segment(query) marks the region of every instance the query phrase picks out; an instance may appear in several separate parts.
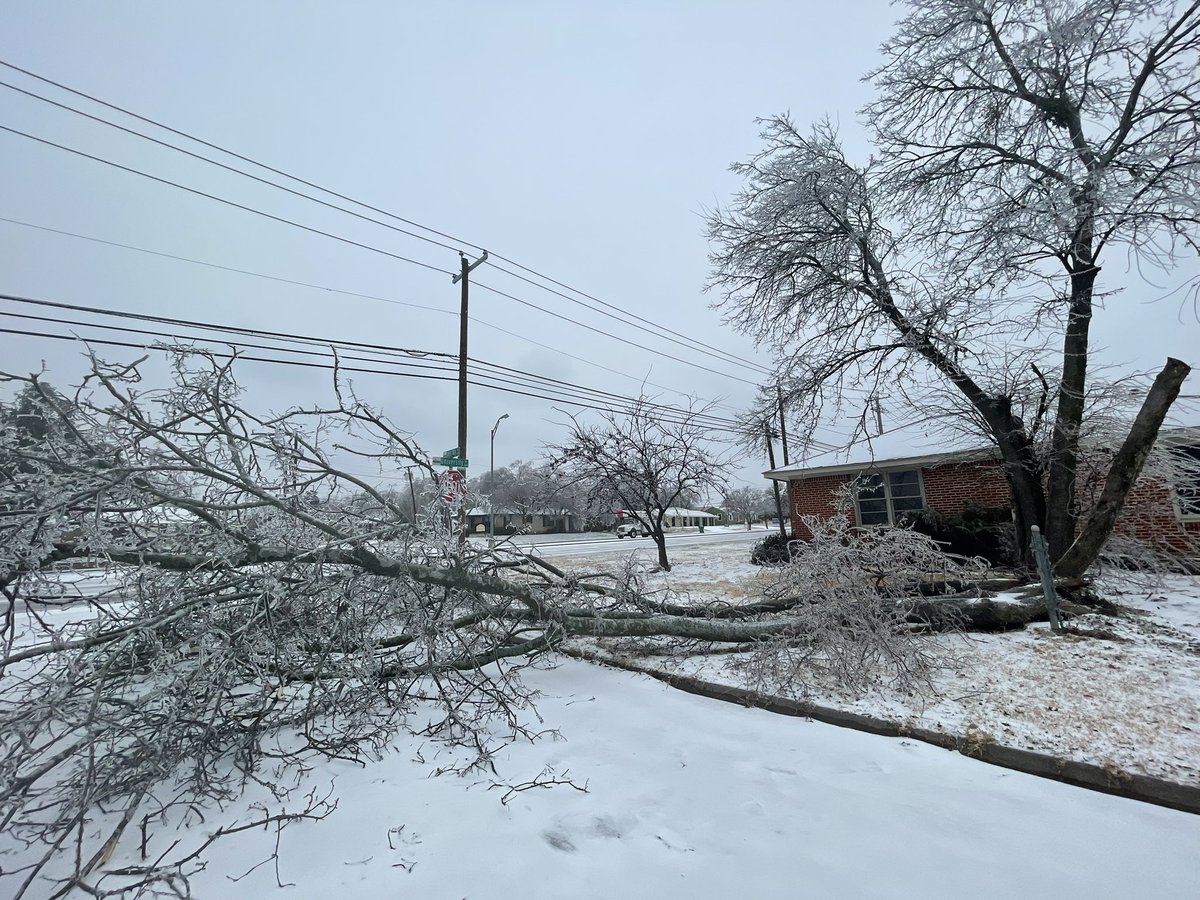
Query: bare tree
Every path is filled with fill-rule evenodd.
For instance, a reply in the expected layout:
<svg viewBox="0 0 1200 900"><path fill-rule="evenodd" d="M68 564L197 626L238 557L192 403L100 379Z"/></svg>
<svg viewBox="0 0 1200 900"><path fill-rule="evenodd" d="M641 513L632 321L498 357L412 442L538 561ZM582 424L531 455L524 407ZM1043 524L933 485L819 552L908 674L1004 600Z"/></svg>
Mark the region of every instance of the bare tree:
<svg viewBox="0 0 1200 900"><path fill-rule="evenodd" d="M517 459L508 466L497 467L493 472L485 473L472 481L472 491L487 496L496 509L518 514L527 518L536 513L540 513L558 518L582 514L581 493L574 484L561 478L549 463L535 464Z"/></svg>
<svg viewBox="0 0 1200 900"><path fill-rule="evenodd" d="M625 414L601 413L602 424L590 425L573 418L569 443L550 447L554 468L568 478L577 478L592 484L596 495L641 524L656 543L659 566L669 571L664 522L671 508L721 487L727 462L712 448L708 431L698 419L706 410L678 411L673 418L663 416L661 409L642 397Z"/></svg>
<svg viewBox="0 0 1200 900"><path fill-rule="evenodd" d="M397 511L402 515L404 524L408 526L416 525L421 514L431 508L444 489L436 477L432 477L423 465L413 467L420 475L412 475L410 471L403 485L377 489L378 495L384 497L390 506L388 510L371 493L361 492L352 495L341 502L356 512L379 516Z"/></svg>
<svg viewBox="0 0 1200 900"><path fill-rule="evenodd" d="M749 530L751 523L770 511L773 506L773 499L770 495L770 491L743 486L726 490L723 495L722 506L731 516L744 522Z"/></svg>
<svg viewBox="0 0 1200 900"><path fill-rule="evenodd" d="M884 50L885 64L872 75L880 96L867 110L880 154L864 167L851 165L828 123L802 135L785 117L766 122L764 151L736 169L749 183L730 211L710 217L715 276L729 321L780 350L789 388L789 411L814 425L825 414L857 410L863 426L870 403L882 397L906 404L932 390L962 397L972 419L1001 452L1016 514L1019 547L1026 549L1030 524L1044 527L1055 559L1064 558L1078 534L1077 474L1088 386L1089 338L1103 256L1124 247L1143 264L1171 269L1181 251L1197 249L1195 208L1200 192L1200 118L1198 114L1200 4L1108 0L1041 3L1036 0L931 0L915 3ZM1148 395L1135 443L1151 442L1190 367L1170 359ZM1116 462L1120 484L1133 483L1143 454L1134 446ZM1061 567L1064 574L1079 574L1095 557L1081 548ZM1084 547L1094 548L1104 522L1093 520ZM1119 509L1122 495L1118 484L1110 497Z"/></svg>
<svg viewBox="0 0 1200 900"><path fill-rule="evenodd" d="M547 473L524 461L518 459L509 466L502 466L475 479L476 491L485 495L498 507L504 507L523 515L527 515L546 506L551 492Z"/></svg>

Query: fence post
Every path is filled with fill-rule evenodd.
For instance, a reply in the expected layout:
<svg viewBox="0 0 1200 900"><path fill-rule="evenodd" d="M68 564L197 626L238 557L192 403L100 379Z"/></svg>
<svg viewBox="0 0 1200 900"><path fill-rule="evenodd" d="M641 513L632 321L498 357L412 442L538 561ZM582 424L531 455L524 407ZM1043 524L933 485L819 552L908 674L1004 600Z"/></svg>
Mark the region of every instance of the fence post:
<svg viewBox="0 0 1200 900"><path fill-rule="evenodd" d="M1043 593L1052 631L1058 633L1062 631L1061 621L1059 616L1057 591L1055 587L1053 571L1049 559L1047 546L1038 525L1032 525L1031 530L1031 546L1035 556L1040 577Z"/></svg>

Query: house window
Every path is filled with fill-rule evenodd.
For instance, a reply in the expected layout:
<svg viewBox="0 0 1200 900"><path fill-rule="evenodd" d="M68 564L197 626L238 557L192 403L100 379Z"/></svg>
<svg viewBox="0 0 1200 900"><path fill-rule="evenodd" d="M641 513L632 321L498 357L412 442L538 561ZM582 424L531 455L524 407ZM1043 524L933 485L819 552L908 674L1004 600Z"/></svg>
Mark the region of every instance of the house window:
<svg viewBox="0 0 1200 900"><path fill-rule="evenodd" d="M924 508L920 470L907 470L894 472L865 474L859 477L857 500L858 521L860 525L881 525L894 524L899 514Z"/></svg>
<svg viewBox="0 0 1200 900"><path fill-rule="evenodd" d="M1200 445L1175 447L1173 451L1181 457L1176 467L1175 480L1175 488L1181 516L1200 518Z"/></svg>

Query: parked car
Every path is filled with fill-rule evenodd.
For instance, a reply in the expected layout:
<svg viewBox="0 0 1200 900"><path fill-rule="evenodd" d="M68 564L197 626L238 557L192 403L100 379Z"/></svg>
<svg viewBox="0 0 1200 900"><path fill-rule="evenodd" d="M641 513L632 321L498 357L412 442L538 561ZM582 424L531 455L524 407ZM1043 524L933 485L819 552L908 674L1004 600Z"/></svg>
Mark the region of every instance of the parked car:
<svg viewBox="0 0 1200 900"><path fill-rule="evenodd" d="M634 521L618 525L615 531L617 538L632 537L643 537L649 534L641 523Z"/></svg>

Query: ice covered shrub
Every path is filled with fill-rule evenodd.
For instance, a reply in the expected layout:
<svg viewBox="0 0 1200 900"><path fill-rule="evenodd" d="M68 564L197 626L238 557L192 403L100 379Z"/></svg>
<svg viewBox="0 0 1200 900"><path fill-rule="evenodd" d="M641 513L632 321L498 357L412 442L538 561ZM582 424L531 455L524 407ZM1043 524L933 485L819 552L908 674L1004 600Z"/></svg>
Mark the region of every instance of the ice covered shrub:
<svg viewBox="0 0 1200 900"><path fill-rule="evenodd" d="M1006 508L991 508L969 505L957 514L949 515L930 509L917 510L902 514L900 523L934 539L948 552L970 557L981 557L994 565L1015 565L1015 546L1011 511Z"/></svg>
<svg viewBox="0 0 1200 900"><path fill-rule="evenodd" d="M752 550L750 561L753 565L762 566L776 566L786 564L790 558L789 543L793 540L789 537L777 532L769 535L756 543Z"/></svg>

